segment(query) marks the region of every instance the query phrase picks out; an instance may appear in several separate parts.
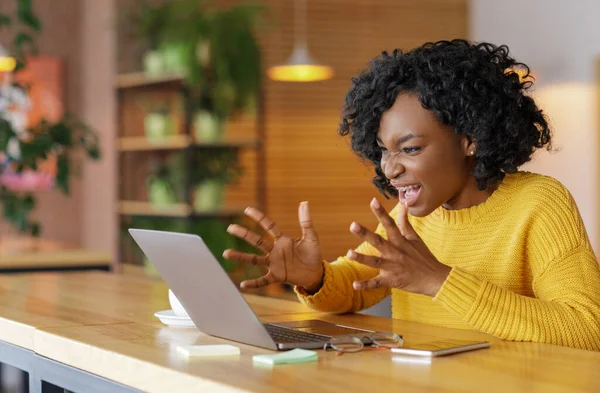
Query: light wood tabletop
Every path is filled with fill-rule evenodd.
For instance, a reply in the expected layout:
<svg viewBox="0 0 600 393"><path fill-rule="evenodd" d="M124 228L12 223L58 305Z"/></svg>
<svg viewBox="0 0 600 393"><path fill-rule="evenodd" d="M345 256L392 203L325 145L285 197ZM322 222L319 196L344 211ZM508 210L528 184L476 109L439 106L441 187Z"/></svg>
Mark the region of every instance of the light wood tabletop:
<svg viewBox="0 0 600 393"><path fill-rule="evenodd" d="M155 312L171 308L168 301L168 288L162 280L152 279L143 274L141 268L128 267L125 274L116 274L99 271L73 272L55 272L25 273L5 275L0 274L0 339L31 350L34 329L45 327L52 327L156 322ZM250 294L244 294L254 311L261 316L312 312L309 308L299 303Z"/></svg>
<svg viewBox="0 0 600 393"><path fill-rule="evenodd" d="M60 268L102 267L107 268L111 266L112 260L112 256L107 252L86 249L76 246L48 240L47 239L25 236L0 236L0 269L37 269Z"/></svg>
<svg viewBox="0 0 600 393"><path fill-rule="evenodd" d="M483 335L357 314L340 316L310 313L261 318L266 321L315 318L403 334L407 345L443 338L488 339L492 341L491 348L428 361L394 354L386 350L371 350L339 356L332 352L319 351L318 362L292 365L264 366L252 363L252 355L271 351L237 343L233 343L241 348L241 356L186 360L177 355L176 345L232 343L227 341L205 335L194 329L170 328L155 324L104 325L89 327L67 327L43 329L35 331L36 351L42 355L148 392L195 392L204 390L218 392L242 391L255 392L359 391L396 392L529 392L533 391L554 392L594 392L600 389L598 370L600 363L600 353L541 344L505 342Z"/></svg>
<svg viewBox="0 0 600 393"><path fill-rule="evenodd" d="M0 276L0 339L19 345L4 334L6 323L12 322L13 333L29 335L32 350L43 356L147 392L197 392L201 389L217 392L335 391L472 392L571 392L592 392L600 390L600 353L544 344L507 342L487 335L358 314L334 315L311 312L297 302L245 294L247 300L263 322L317 318L382 331L393 331L404 336L406 346L438 339L483 339L491 341L491 348L429 360L396 355L387 350L370 350L338 356L333 352L318 351L318 362L292 365L262 366L252 362L253 355L270 351L205 335L194 328L167 327L152 317L153 313L169 307L164 283L134 274L119 275L99 272L75 273L46 273ZM241 347L240 356L184 360L176 351L177 345L209 344L228 343Z"/></svg>

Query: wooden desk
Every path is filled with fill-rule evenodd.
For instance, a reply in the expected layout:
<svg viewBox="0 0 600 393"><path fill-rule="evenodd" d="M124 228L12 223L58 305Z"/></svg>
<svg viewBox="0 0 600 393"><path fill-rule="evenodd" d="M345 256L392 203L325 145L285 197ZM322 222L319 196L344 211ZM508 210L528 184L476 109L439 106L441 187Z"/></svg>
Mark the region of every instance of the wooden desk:
<svg viewBox="0 0 600 393"><path fill-rule="evenodd" d="M31 337L29 349L41 356L145 392L265 392L348 391L459 392L566 392L591 392L600 390L600 353L542 344L505 342L486 335L358 314L348 315L329 315L311 312L299 303L250 295L245 297L263 321L306 319L315 317L378 330L393 331L403 335L407 345L442 338L487 339L492 342L492 348L433 360L429 363L395 355L387 351L367 351L339 356L332 352L319 351L319 361L314 363L269 367L253 365L252 355L271 351L236 343L242 350L240 357L184 360L176 354L176 345L222 343L227 341L205 335L193 328L169 328L152 318L153 312L168 307L165 284L142 277L96 272L77 273L51 273L0 277L0 299L9 298L15 306L3 301L0 307L0 339L16 345L15 336L4 334L6 324L12 324L13 332ZM42 308L38 302L45 302Z"/></svg>
<svg viewBox="0 0 600 393"><path fill-rule="evenodd" d="M598 373L600 354L547 345L503 342L492 339L492 349L434 359L428 364L409 357L396 356L386 351L366 351L338 356L331 352L319 351L319 361L314 363L268 367L254 365L251 358L254 354L271 352L239 343L242 352L240 357L216 359L197 359L187 362L176 355L176 345L228 343L225 341L204 335L192 329L169 329L156 324L130 324L44 329L36 331L36 352L64 363L144 391L153 392L241 391L258 392L355 391L402 392L529 392L533 391L554 392L591 392L600 390L600 380ZM405 335L407 344L449 337L475 338L481 335L424 326L362 315L332 317L319 314L319 318L382 330L391 330ZM314 314L264 318L270 320L313 318Z"/></svg>
<svg viewBox="0 0 600 393"><path fill-rule="evenodd" d="M93 268L107 270L111 267L112 259L110 253L85 249L40 238L21 236L17 237L13 236L0 236L0 271L22 271L39 270L62 269L91 269Z"/></svg>
<svg viewBox="0 0 600 393"><path fill-rule="evenodd" d="M0 275L0 339L28 349L33 349L33 333L34 329L55 327L139 323L157 323L154 312L171 308L168 301L168 288L162 280L151 279L136 271L141 269L127 268L128 274L115 274L98 271L80 272L43 272L45 273ZM293 302L249 294L245 294L246 299L250 302L254 311L261 316L311 312L311 310L298 302Z"/></svg>

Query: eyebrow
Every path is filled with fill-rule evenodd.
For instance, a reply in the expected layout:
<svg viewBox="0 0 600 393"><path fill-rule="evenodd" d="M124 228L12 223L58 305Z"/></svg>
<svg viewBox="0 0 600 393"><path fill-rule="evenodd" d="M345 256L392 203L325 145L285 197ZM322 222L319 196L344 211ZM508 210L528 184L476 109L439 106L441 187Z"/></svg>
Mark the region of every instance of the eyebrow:
<svg viewBox="0 0 600 393"><path fill-rule="evenodd" d="M400 138L396 141L394 145L397 146L401 145L410 140L416 138L422 137L425 135L416 135L412 133L409 133ZM383 145L383 143L379 136L378 137L377 135L376 140L378 143Z"/></svg>

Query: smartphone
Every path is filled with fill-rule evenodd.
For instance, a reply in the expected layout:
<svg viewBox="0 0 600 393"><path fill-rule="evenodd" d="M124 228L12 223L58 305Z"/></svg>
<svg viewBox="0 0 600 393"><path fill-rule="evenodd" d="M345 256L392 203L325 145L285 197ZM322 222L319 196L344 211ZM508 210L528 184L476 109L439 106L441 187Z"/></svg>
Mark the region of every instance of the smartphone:
<svg viewBox="0 0 600 393"><path fill-rule="evenodd" d="M478 341L462 340L447 339L415 344L410 347L391 348L391 352L399 354L426 357L436 357L469 351L486 348L489 348L490 343L486 341Z"/></svg>

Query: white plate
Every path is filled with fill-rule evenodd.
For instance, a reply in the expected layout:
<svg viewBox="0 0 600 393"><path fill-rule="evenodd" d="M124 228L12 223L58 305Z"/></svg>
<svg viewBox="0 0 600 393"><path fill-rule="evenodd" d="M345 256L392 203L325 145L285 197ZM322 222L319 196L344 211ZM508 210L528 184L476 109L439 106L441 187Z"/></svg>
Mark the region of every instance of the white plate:
<svg viewBox="0 0 600 393"><path fill-rule="evenodd" d="M162 321L165 324L169 326L192 327L196 327L192 320L188 317L184 317L178 316L171 310L164 310L155 313L154 315Z"/></svg>

